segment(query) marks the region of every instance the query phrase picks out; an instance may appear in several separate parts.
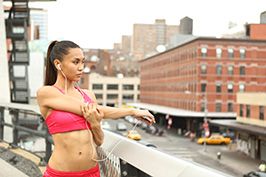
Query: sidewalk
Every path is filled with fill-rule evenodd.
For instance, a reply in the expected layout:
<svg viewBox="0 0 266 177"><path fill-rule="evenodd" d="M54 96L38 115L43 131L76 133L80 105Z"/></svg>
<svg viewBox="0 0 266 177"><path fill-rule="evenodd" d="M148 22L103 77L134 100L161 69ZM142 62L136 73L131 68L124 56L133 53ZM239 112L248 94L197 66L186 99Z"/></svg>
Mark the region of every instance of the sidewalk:
<svg viewBox="0 0 266 177"><path fill-rule="evenodd" d="M2 159L0 157L0 168L1 166L0 175L2 177L28 177L28 176L19 170L8 163Z"/></svg>

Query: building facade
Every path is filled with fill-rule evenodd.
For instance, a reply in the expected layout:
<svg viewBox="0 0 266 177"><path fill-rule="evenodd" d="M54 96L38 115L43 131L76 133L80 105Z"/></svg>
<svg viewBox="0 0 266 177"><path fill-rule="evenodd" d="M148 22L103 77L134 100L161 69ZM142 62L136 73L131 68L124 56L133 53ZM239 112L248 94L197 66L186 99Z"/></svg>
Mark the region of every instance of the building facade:
<svg viewBox="0 0 266 177"><path fill-rule="evenodd" d="M212 126L219 126L220 130L225 129L229 130L234 133L234 144L235 150L238 150L255 159L260 159L258 160L266 161L266 92L246 92L244 93L237 93L237 99L236 108L237 116L236 120L212 120L211 123Z"/></svg>
<svg viewBox="0 0 266 177"><path fill-rule="evenodd" d="M174 35L179 33L179 26L177 25L166 25L166 23L164 19L157 19L156 21L155 19L155 24L134 24L133 28L132 45L132 52L135 59L139 60L144 58L147 56L156 52L156 47L159 45L165 45L170 41L170 37Z"/></svg>
<svg viewBox="0 0 266 177"><path fill-rule="evenodd" d="M266 111L266 92L262 92L256 93L249 92L245 93L238 93L237 96L237 122L238 122L251 125L265 127L266 129L266 119L265 115Z"/></svg>
<svg viewBox="0 0 266 177"><path fill-rule="evenodd" d="M237 144L237 149L245 153L253 158L256 158L261 160L266 161L266 116L265 118L266 110L266 93L261 92L259 93L237 93L237 117L236 122L242 129L238 128L234 128L236 132Z"/></svg>
<svg viewBox="0 0 266 177"><path fill-rule="evenodd" d="M31 24L31 30L30 40L48 40L48 14L47 10L43 9L39 9L33 8L30 10Z"/></svg>
<svg viewBox="0 0 266 177"><path fill-rule="evenodd" d="M146 103L166 106L188 110L199 112L203 112L206 104L208 112L236 112L236 92L257 92L266 90L266 72L265 68L266 60L266 41L260 40L227 39L207 38L197 38L188 42L162 53L140 61L141 66L140 70L141 88L140 101Z"/></svg>
<svg viewBox="0 0 266 177"><path fill-rule="evenodd" d="M130 102L138 102L139 100L139 83L140 81L138 77L122 78L103 76L96 73L92 73L88 75L89 79L89 82L88 87L95 95L97 99L98 103L98 104L112 106L116 106L120 107Z"/></svg>

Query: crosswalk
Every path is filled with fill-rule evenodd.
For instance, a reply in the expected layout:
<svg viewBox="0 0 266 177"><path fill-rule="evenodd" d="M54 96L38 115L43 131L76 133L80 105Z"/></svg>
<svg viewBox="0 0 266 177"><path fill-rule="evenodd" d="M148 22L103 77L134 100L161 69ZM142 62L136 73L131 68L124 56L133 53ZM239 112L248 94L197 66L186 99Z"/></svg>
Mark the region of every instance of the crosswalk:
<svg viewBox="0 0 266 177"><path fill-rule="evenodd" d="M159 149L161 150L161 151L166 153L172 156L187 160L192 161L194 160L192 159L198 156L198 154L197 153L192 151L187 148L179 147L164 147Z"/></svg>

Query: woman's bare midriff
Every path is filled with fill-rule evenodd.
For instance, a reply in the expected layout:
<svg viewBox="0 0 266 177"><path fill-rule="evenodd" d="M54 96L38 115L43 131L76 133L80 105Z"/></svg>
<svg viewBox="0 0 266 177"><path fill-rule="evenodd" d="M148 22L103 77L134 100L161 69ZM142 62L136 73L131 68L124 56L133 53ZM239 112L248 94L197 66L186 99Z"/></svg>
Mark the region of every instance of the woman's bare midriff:
<svg viewBox="0 0 266 177"><path fill-rule="evenodd" d="M87 130L77 130L79 131L75 131L63 133L58 133L53 135L54 145L54 149L49 161L48 164L51 168L55 169L55 170L68 172L69 171L78 171L87 170L93 167L97 164L93 159L97 159L97 156L93 141L93 137L91 132Z"/></svg>

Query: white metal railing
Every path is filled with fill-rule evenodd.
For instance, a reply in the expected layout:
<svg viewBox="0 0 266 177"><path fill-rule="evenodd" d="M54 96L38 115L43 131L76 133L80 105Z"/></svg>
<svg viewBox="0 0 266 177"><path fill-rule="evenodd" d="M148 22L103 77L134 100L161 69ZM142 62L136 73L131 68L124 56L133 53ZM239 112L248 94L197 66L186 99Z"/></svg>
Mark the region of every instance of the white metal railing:
<svg viewBox="0 0 266 177"><path fill-rule="evenodd" d="M201 177L215 177L230 176L216 170L194 163L190 162L177 158L171 156L155 149L138 143L134 141L121 136L112 132L104 130L104 135L105 133L104 143L101 147L106 154L115 146L117 142L121 142L117 146L112 153L112 158L116 157L121 159L132 165L138 169L142 171L151 176L160 177L190 177L194 176ZM110 164L109 160L106 165ZM123 172L121 172L121 176L123 176Z"/></svg>

